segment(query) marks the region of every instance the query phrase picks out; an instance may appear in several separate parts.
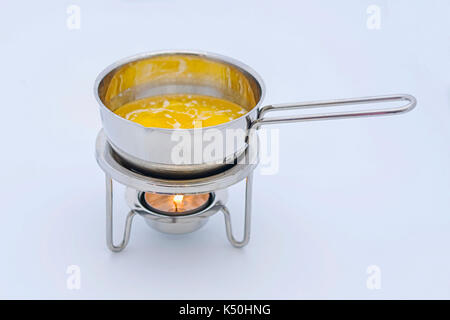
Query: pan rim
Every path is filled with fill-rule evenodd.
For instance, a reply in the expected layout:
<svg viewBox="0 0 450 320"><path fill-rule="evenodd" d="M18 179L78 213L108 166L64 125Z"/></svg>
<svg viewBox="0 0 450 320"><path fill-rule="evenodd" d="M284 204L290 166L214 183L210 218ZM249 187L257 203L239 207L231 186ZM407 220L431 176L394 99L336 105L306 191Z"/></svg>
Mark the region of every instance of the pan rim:
<svg viewBox="0 0 450 320"><path fill-rule="evenodd" d="M176 132L180 131L187 132L192 132L198 129L191 128L187 129L177 128L146 127L140 124L124 118L116 114L107 107L104 104L99 95L99 86L103 79L114 70L126 64L137 61L154 57L168 55L192 55L202 57L231 65L243 71L253 77L260 89L261 93L256 105L245 114L232 120L213 126L204 127L204 129L221 128L229 126L233 123L241 120L246 117L256 109L257 111L262 104L265 97L265 86L263 80L254 69L238 60L230 57L219 54L206 51L188 50L160 50L158 51L153 51L136 54L128 57L123 58L111 64L101 71L97 77L94 84L94 96L101 109L104 110L120 121L125 121L129 124L139 127L145 130L158 130L172 132Z"/></svg>

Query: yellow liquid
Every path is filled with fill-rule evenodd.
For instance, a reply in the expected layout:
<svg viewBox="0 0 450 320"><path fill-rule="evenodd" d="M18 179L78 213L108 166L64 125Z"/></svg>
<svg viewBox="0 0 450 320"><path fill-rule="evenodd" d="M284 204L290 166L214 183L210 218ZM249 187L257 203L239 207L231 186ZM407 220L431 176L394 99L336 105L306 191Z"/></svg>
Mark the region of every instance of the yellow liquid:
<svg viewBox="0 0 450 320"><path fill-rule="evenodd" d="M125 104L114 111L118 115L128 120L133 121L147 127L151 127L175 129L190 129L196 127L208 127L231 121L247 113L247 110L236 104L229 101L209 96L201 95L174 94L170 95L153 96Z"/></svg>

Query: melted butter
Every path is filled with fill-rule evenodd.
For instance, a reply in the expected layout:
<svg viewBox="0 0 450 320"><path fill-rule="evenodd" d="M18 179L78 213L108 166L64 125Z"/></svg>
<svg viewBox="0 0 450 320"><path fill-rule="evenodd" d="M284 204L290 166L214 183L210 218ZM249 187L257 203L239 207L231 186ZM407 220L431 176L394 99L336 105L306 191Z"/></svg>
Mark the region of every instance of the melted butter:
<svg viewBox="0 0 450 320"><path fill-rule="evenodd" d="M175 129L189 129L200 126L197 121L201 121L201 127L208 127L231 121L247 113L247 110L236 104L229 101L209 96L201 95L174 94L170 95L153 96L125 104L114 111L118 115L128 120L133 121L147 127L151 127Z"/></svg>

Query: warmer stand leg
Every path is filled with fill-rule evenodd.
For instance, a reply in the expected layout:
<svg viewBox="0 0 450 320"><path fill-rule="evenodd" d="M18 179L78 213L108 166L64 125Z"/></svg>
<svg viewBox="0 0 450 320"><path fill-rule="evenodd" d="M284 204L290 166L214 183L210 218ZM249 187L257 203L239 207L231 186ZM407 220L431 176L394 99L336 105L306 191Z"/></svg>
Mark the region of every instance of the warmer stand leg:
<svg viewBox="0 0 450 320"><path fill-rule="evenodd" d="M241 241L236 240L233 235L231 222L231 218L230 213L228 209L225 205L221 204L221 209L224 215L226 230L227 237L231 244L235 247L239 248L243 247L248 244L250 237L251 214L252 206L252 189L253 177L253 173L254 172L250 173L246 179L245 205L245 216L244 235Z"/></svg>
<svg viewBox="0 0 450 320"><path fill-rule="evenodd" d="M134 217L136 213L132 209L128 214L126 220L124 231L123 239L119 245L114 245L113 236L113 185L111 177L108 175L106 175L106 239L107 245L110 250L114 252L119 252L123 250L127 245L129 241L132 223Z"/></svg>

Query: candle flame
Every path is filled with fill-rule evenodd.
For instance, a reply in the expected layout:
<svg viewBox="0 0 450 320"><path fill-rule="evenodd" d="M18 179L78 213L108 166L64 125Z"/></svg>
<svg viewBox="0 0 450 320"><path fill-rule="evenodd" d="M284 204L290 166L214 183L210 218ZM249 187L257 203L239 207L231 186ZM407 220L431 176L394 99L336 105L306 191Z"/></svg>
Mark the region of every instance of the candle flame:
<svg viewBox="0 0 450 320"><path fill-rule="evenodd" d="M182 195L175 195L173 200L174 200L175 203L180 204L183 200L184 196Z"/></svg>
<svg viewBox="0 0 450 320"><path fill-rule="evenodd" d="M176 195L173 197L173 201L175 205L175 211L179 211L179 209L181 209L182 202L184 197L183 195Z"/></svg>

